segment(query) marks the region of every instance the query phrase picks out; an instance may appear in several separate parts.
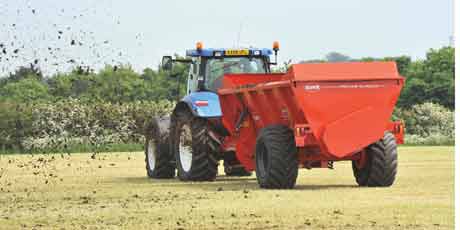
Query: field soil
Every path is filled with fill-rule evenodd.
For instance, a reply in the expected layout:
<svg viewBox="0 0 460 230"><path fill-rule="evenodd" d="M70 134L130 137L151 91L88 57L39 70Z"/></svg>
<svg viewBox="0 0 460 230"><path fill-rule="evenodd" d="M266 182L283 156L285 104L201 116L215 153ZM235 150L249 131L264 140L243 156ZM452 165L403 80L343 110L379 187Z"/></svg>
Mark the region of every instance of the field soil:
<svg viewBox="0 0 460 230"><path fill-rule="evenodd" d="M399 147L399 168L395 184L388 188L374 188L358 187L354 180L350 162L335 163L335 170L324 169L300 170L295 190L264 190L259 188L255 177L224 177L222 168L216 181L199 183L183 182L176 179L154 180L146 177L143 153L67 154L37 155L0 155L0 229L212 229L452 229L454 225L454 147Z"/></svg>

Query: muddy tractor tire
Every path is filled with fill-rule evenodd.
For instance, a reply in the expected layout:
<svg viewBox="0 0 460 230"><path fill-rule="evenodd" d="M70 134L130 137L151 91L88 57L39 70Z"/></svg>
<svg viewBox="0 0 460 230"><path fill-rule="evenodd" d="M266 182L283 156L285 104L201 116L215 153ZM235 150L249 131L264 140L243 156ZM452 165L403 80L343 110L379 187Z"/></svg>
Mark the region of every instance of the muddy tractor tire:
<svg viewBox="0 0 460 230"><path fill-rule="evenodd" d="M298 164L297 151L292 130L285 126L281 125L274 125L263 128L259 133L256 142L256 174L259 185L261 188L274 189L292 189L295 185L298 173Z"/></svg>
<svg viewBox="0 0 460 230"><path fill-rule="evenodd" d="M153 118L147 126L146 130L144 150L145 152L145 159L147 175L151 178L164 179L174 178L175 174L175 165L173 160L173 156L170 154L169 147L169 137L168 130L167 126L169 126L169 118L158 118L160 119Z"/></svg>
<svg viewBox="0 0 460 230"><path fill-rule="evenodd" d="M185 181L214 181L217 175L218 163L218 159L217 151L219 146L218 142L214 140L210 134L210 125L206 119L196 117L190 112L188 108L176 108L171 118L170 139L170 148L172 153L175 156L179 179Z"/></svg>
<svg viewBox="0 0 460 230"><path fill-rule="evenodd" d="M356 181L360 186L379 187L386 187L390 186L394 183L397 172L397 144L394 135L390 132L385 132L384 137L378 141L372 144L365 149L366 161L363 166L359 167L360 164L356 161L352 162L353 171Z"/></svg>

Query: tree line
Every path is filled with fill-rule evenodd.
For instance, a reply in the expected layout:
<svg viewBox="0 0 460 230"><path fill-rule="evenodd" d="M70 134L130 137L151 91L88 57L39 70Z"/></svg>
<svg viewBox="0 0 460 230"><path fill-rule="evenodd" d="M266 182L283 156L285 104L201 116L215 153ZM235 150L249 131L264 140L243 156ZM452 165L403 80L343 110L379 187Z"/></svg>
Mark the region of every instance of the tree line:
<svg viewBox="0 0 460 230"><path fill-rule="evenodd" d="M20 68L15 72L0 78L0 100L7 100L22 103L27 103L37 101L56 101L68 98L77 98L84 102L101 101L120 103L131 102L141 100L153 101L168 100L175 100L178 93L183 96L185 92L186 81L188 69L186 65L176 65L174 71L179 78L170 78L164 71L147 68L140 73L135 72L129 65L119 66L107 66L99 72L95 72L79 67L68 73L59 73L52 76L44 76L34 65ZM303 62L367 61L393 61L397 63L400 74L406 77L406 83L398 103L398 107L409 108L414 105L426 102L432 102L454 110L454 47L444 47L439 49L429 49L424 60L413 60L408 56L377 58L368 57L359 59L354 59L336 52L329 53L324 59L307 61ZM177 81L181 83L178 92Z"/></svg>

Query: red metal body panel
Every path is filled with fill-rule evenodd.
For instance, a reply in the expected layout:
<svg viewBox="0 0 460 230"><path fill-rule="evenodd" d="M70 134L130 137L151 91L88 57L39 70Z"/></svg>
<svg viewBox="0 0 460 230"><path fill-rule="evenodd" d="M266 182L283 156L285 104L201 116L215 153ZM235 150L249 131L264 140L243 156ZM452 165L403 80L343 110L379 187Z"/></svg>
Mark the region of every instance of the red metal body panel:
<svg viewBox="0 0 460 230"><path fill-rule="evenodd" d="M270 75L264 74L233 74L231 78L232 79L226 78L224 78L222 84L222 88L236 88L244 86L253 86L256 84L275 81L281 80L281 78L285 75L282 73L277 73L273 74L268 74Z"/></svg>
<svg viewBox="0 0 460 230"><path fill-rule="evenodd" d="M339 81L362 80L373 80L402 79L397 70L396 62L345 62L343 63L314 63L293 65L287 73L297 81Z"/></svg>
<svg viewBox="0 0 460 230"><path fill-rule="evenodd" d="M400 121L396 121L394 122L390 122L387 126L387 130L392 132L395 136L398 145L399 144L404 144L404 124Z"/></svg>
<svg viewBox="0 0 460 230"><path fill-rule="evenodd" d="M362 149L380 139L385 131L389 130L395 133L399 143L403 142L403 126L399 123L393 123L389 122L393 110L404 82L403 78L398 73L394 62L373 62L371 63L341 63L301 64L293 65L286 74L248 74L228 75L224 76L223 87L219 92L223 115L222 120L224 125L231 134L227 141L236 143L236 149L237 157L248 170L254 170L254 160L255 144L258 131L262 128L272 124L283 124L294 130L296 144L299 151L299 162L305 165L312 161L320 161L320 166L327 161L360 159Z"/></svg>

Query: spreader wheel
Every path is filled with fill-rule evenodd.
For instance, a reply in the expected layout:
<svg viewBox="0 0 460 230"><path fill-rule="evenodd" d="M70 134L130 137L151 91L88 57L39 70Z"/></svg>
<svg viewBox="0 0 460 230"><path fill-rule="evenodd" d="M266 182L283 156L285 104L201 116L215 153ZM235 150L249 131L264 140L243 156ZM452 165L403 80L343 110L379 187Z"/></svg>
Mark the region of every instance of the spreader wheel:
<svg viewBox="0 0 460 230"><path fill-rule="evenodd" d="M366 158L364 163L357 161L352 162L353 171L356 181L360 186L381 187L386 187L390 186L394 183L397 172L397 144L394 135L390 132L385 132L384 137L378 141L372 144L365 149Z"/></svg>
<svg viewBox="0 0 460 230"><path fill-rule="evenodd" d="M261 130L257 138L256 145L256 173L258 182L261 188L276 189L290 189L294 187L298 173L298 164L297 151L292 130L285 126L281 125L274 125L265 127Z"/></svg>
<svg viewBox="0 0 460 230"><path fill-rule="evenodd" d="M171 120L170 139L171 149L176 159L176 166L178 170L178 176L181 180L188 181L210 181L215 180L217 175L218 159L216 152L218 148L218 143L209 135L210 128L206 119L194 117L188 109L175 110Z"/></svg>
<svg viewBox="0 0 460 230"><path fill-rule="evenodd" d="M169 142L167 133L162 133L160 130L156 119L153 119L149 125L146 131L146 138L144 147L145 149L145 159L147 175L151 178L159 178L163 179L172 178L175 176L175 167L172 156L169 151Z"/></svg>

